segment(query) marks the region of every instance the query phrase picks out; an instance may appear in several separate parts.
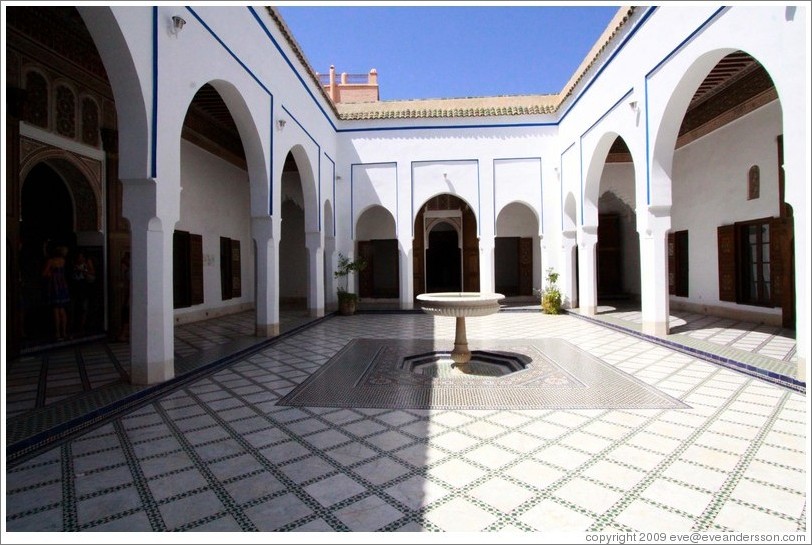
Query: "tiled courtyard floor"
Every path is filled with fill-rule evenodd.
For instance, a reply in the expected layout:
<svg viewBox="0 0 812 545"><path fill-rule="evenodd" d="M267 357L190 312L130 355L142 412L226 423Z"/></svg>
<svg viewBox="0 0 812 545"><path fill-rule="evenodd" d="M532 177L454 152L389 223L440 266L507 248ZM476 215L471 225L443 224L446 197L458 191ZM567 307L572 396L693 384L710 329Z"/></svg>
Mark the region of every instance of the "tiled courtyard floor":
<svg viewBox="0 0 812 545"><path fill-rule="evenodd" d="M368 314L327 318L216 370L104 420L98 426L6 468L4 509L7 538L24 531L328 531L531 532L543 536L550 532L719 531L807 533L809 403L805 395L575 316L554 316L525 312L505 312L468 321L468 337L473 349L491 339L560 338L686 404L689 408L653 409L444 410L288 407L276 404L354 338L454 340L454 320L419 314Z"/></svg>

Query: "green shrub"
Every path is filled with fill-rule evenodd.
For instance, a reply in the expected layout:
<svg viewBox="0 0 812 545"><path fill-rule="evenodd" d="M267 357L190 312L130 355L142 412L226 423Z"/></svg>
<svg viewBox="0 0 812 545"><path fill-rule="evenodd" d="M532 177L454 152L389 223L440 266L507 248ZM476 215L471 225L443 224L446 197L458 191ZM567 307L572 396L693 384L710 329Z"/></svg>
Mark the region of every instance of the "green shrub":
<svg viewBox="0 0 812 545"><path fill-rule="evenodd" d="M543 290L534 290L540 298L542 311L547 314L561 314L562 296L561 291L557 285L557 281L559 277L559 273L555 272L553 268L547 268L546 285Z"/></svg>

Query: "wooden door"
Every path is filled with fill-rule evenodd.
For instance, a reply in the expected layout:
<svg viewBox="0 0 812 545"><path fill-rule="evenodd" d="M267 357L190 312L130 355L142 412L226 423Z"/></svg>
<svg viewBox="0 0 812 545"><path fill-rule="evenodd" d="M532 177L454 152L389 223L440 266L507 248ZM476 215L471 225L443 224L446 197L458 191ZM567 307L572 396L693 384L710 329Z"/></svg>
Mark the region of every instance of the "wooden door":
<svg viewBox="0 0 812 545"><path fill-rule="evenodd" d="M616 214L600 214L599 219L597 249L596 253L598 281L597 285L598 297L622 294L623 288L621 242L620 217Z"/></svg>

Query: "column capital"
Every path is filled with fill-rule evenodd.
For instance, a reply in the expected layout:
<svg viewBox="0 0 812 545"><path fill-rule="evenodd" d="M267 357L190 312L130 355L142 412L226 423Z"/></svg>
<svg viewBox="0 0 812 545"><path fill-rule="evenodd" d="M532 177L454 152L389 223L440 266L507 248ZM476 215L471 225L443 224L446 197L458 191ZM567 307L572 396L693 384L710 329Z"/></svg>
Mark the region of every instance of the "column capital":
<svg viewBox="0 0 812 545"><path fill-rule="evenodd" d="M251 217L251 223L252 237L258 241L263 241L274 238L274 233L280 233L281 220L279 220L269 215L267 216L257 216Z"/></svg>
<svg viewBox="0 0 812 545"><path fill-rule="evenodd" d="M312 251L320 249L323 245L323 241L322 232L318 231L310 231L305 233L305 245L307 249Z"/></svg>
<svg viewBox="0 0 812 545"><path fill-rule="evenodd" d="M647 207L642 213L638 213L638 231L642 237L647 237L664 234L671 229L671 205L653 205Z"/></svg>

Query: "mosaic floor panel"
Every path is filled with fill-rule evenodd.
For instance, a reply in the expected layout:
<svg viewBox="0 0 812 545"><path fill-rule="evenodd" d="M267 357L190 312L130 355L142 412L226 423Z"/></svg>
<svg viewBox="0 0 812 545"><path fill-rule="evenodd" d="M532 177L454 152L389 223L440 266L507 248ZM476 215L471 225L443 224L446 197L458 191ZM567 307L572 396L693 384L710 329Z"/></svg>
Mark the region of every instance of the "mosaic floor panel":
<svg viewBox="0 0 812 545"><path fill-rule="evenodd" d="M425 409L602 409L686 408L686 405L561 339L544 338L535 340L521 339L508 342L492 340L471 343L473 355L469 372L453 371L454 366L442 367L440 373L423 374L409 371L407 363L412 358L433 354L448 362L447 341L388 339L353 339L317 372L280 401L279 405L292 406ZM489 360L512 359L525 368L500 376Z"/></svg>

